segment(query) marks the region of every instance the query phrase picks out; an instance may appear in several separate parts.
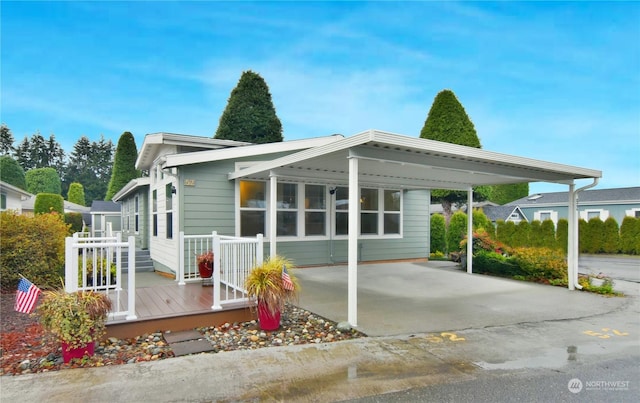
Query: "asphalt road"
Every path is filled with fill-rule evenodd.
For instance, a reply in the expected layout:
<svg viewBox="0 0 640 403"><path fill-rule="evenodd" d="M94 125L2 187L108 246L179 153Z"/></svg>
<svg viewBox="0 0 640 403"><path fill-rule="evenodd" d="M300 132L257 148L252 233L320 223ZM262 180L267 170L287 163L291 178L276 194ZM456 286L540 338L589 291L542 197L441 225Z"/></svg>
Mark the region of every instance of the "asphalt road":
<svg viewBox="0 0 640 403"><path fill-rule="evenodd" d="M580 255L579 260L579 272L586 274L595 274L602 273L610 277L615 280L623 280L633 282L640 283L640 257L624 256L596 255Z"/></svg>

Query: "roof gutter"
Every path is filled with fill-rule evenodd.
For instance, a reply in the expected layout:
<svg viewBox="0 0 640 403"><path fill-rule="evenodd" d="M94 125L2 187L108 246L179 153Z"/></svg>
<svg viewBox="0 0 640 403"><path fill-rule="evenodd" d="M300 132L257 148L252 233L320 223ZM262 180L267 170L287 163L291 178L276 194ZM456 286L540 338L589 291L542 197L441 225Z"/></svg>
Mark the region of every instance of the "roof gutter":
<svg viewBox="0 0 640 403"><path fill-rule="evenodd" d="M579 284L578 279L578 271L579 251L578 244L579 236L578 227L579 229L578 221L579 219L577 215L578 194L583 191L591 188L597 185L600 179L596 177L591 179L593 179L593 183L584 186L574 191L572 195L571 206L575 214L574 219L573 225L575 225L574 229L575 239L573 245L574 250L572 251L574 259L571 263L574 266L572 271L573 279L573 285L580 290L584 288Z"/></svg>

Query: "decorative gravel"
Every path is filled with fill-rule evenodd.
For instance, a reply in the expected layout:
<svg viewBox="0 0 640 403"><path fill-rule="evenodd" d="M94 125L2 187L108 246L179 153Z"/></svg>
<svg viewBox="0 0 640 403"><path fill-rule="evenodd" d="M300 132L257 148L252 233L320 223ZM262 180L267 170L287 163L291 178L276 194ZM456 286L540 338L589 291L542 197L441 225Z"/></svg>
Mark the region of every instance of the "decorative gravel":
<svg viewBox="0 0 640 403"><path fill-rule="evenodd" d="M127 364L165 359L175 357L171 348L165 341L161 331L128 339L109 338L95 347L95 356L73 360L67 364L63 364L60 344L46 337L36 318L13 311L15 294L1 294L1 304L2 324L0 331L0 375L14 375L43 372L73 368L92 367ZM306 310L293 306L287 306L282 315L280 328L275 331L260 331L257 321L228 323L219 326L196 328L204 337L212 343L214 353L237 350L262 348L276 346L315 343L326 343L355 338L364 337L363 333L349 328L348 324L342 323L338 324Z"/></svg>

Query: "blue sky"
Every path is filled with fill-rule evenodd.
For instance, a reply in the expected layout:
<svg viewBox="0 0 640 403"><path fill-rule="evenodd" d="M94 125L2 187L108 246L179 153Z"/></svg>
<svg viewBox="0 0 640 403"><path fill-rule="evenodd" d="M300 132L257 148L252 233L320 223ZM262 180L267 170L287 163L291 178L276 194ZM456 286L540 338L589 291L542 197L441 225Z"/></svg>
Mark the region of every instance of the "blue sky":
<svg viewBox="0 0 640 403"><path fill-rule="evenodd" d="M39 130L47 139L52 132L68 153L82 134L95 141L102 135L116 143L123 130L133 132L139 149L145 134L162 131L212 137L232 89L245 69L259 73L268 83L287 140L341 133L347 136L372 128L418 137L436 93L444 89L452 89L473 121L484 149L600 170L604 173L598 188L640 186L640 3L619 2L517 2L513 3L463 2L259 2L1 2L1 120L10 127L17 142ZM567 190L565 185L531 184L531 192Z"/></svg>

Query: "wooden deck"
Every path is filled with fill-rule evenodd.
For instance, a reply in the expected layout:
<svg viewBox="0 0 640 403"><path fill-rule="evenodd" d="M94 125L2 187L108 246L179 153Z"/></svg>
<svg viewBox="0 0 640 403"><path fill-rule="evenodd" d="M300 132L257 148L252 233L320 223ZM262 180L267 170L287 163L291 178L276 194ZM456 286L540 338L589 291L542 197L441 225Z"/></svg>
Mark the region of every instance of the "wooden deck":
<svg viewBox="0 0 640 403"><path fill-rule="evenodd" d="M176 331L192 329L196 327L211 326L255 319L246 302L238 302L228 303L230 299L239 298L238 294L229 293L225 288L220 290L223 307L223 311L212 311L213 301L212 286L203 286L200 282L181 285L169 280L165 285L149 285L136 287L136 320L114 319L107 322L107 337L128 338L159 331ZM125 288L120 294L119 298L121 306L126 307L128 295ZM115 292L111 292L110 296L115 307Z"/></svg>

